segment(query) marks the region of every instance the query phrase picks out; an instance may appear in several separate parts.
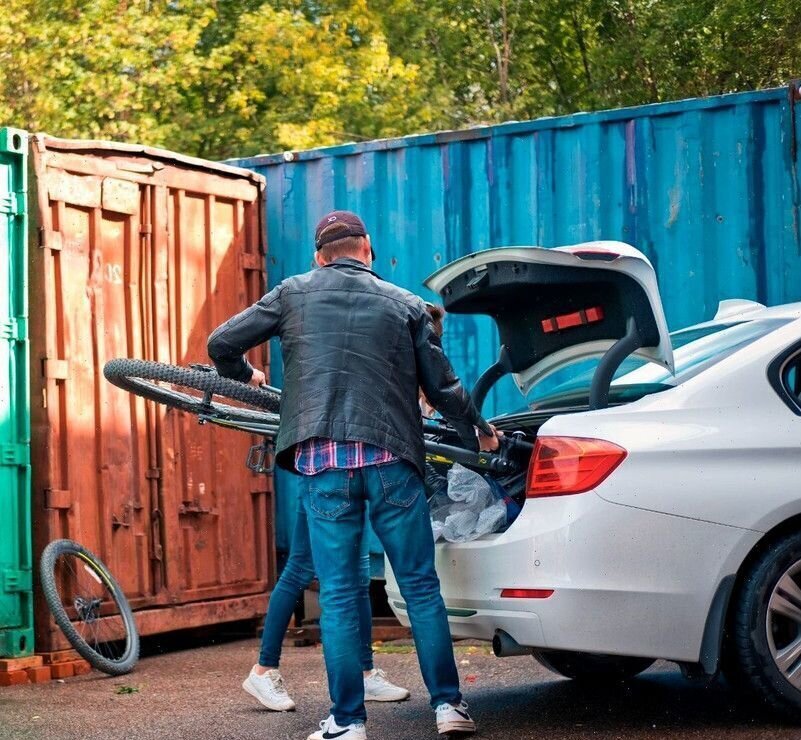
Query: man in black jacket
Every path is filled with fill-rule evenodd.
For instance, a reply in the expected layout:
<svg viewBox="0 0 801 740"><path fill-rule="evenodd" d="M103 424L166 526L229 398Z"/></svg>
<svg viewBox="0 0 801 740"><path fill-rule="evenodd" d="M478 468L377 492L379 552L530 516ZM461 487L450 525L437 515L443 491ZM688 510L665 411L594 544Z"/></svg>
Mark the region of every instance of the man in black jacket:
<svg viewBox="0 0 801 740"><path fill-rule="evenodd" d="M359 661L357 608L359 545L367 502L372 525L389 558L408 611L423 677L429 691L439 733L474 733L475 726L460 695L447 618L434 565L434 547L422 478L425 459L418 394L421 387L428 401L454 426L469 448L496 449L499 443L494 429L481 418L444 354L422 299L383 280L371 270L374 254L363 222L353 213L336 210L322 219L315 232L315 258L320 269L286 279L256 303L215 330L209 338L208 351L220 374L257 385L264 382L264 374L247 363L244 352L276 335L280 337L284 364L284 380L275 458L280 466L303 475L302 502L307 513L314 565L320 582L321 626L332 705L331 714L308 740L366 740L362 669Z"/></svg>

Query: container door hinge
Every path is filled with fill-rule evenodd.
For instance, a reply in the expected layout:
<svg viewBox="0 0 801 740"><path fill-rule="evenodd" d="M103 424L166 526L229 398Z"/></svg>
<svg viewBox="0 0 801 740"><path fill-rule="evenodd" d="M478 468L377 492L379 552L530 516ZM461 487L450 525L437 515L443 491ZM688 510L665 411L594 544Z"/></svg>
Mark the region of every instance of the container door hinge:
<svg viewBox="0 0 801 740"><path fill-rule="evenodd" d="M265 270L265 260L264 255L256 253L242 252L241 255L242 266L244 270L257 271L261 272Z"/></svg>
<svg viewBox="0 0 801 740"><path fill-rule="evenodd" d="M2 572L3 591L6 593L16 593L32 591L32 573L28 570L19 570L7 569Z"/></svg>
<svg viewBox="0 0 801 740"><path fill-rule="evenodd" d="M0 323L0 337L13 341L22 342L26 340L26 319L23 317L17 317L8 319Z"/></svg>
<svg viewBox="0 0 801 740"><path fill-rule="evenodd" d="M12 192L0 195L0 213L7 214L14 216L21 216L25 214L27 209L27 197L25 192Z"/></svg>
<svg viewBox="0 0 801 740"><path fill-rule="evenodd" d="M43 361L43 375L45 378L59 380L65 380L68 378L69 370L69 362L65 360L50 358L45 358Z"/></svg>
<svg viewBox="0 0 801 740"><path fill-rule="evenodd" d="M48 248L52 250L61 251L63 244L62 234L57 231L50 230L40 227L39 230L39 246L42 248Z"/></svg>
<svg viewBox="0 0 801 740"><path fill-rule="evenodd" d="M71 507L71 491L68 489L45 489L45 508L50 509L60 509L69 510Z"/></svg>
<svg viewBox="0 0 801 740"><path fill-rule="evenodd" d="M142 236L150 235L153 231L152 224L146 223L141 223L139 229L139 234Z"/></svg>
<svg viewBox="0 0 801 740"><path fill-rule="evenodd" d="M145 474L145 478L149 480L153 480L153 479L157 480L161 478L161 471L159 467L154 467L147 470Z"/></svg>
<svg viewBox="0 0 801 740"><path fill-rule="evenodd" d="M0 465L5 466L25 466L29 464L30 455L28 445L20 444L7 443L0 445Z"/></svg>

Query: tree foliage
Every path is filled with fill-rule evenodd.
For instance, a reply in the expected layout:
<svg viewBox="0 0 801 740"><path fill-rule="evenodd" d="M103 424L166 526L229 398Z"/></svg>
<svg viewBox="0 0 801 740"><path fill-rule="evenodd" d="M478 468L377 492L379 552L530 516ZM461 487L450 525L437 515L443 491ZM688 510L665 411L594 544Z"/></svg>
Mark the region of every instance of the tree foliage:
<svg viewBox="0 0 801 740"><path fill-rule="evenodd" d="M0 123L67 136L141 141L215 158L405 134L419 131L712 94L782 84L801 71L801 15L797 0L371 0L8 0L0 11Z"/></svg>

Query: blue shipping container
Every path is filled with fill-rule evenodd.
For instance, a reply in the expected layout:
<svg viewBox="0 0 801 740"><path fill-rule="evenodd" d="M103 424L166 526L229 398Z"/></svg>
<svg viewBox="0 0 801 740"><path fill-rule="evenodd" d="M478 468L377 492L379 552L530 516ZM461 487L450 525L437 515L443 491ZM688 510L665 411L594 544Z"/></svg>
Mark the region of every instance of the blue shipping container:
<svg viewBox="0 0 801 740"><path fill-rule="evenodd" d="M799 237L798 96L792 87L607 111L242 159L232 163L262 173L267 179L268 274L270 286L312 266L312 233L317 220L332 207L360 212L370 230L377 255L376 270L385 278L424 295L422 280L437 268L466 253L495 246L522 245L556 246L597 239L619 239L645 251L655 266L669 323L673 329L712 317L720 299L742 297L773 304L801 299L801 241ZM494 359L499 341L488 318L452 316L446 320L445 348L468 387ZM278 549L287 550L293 517L294 477L280 473L277 480ZM521 398L508 379L489 394L484 411L489 415L521 406ZM280 352L272 351L272 382L281 386Z"/></svg>

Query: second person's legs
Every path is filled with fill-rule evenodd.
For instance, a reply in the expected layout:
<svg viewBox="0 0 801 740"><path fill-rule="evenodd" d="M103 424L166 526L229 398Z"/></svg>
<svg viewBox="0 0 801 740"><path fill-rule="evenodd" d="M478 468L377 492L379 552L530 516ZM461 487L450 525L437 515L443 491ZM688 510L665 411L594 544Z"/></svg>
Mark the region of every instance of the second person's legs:
<svg viewBox="0 0 801 740"><path fill-rule="evenodd" d="M290 547L290 555L271 594L265 619L258 665L267 668L277 668L279 665L284 637L298 601L314 577L312 557L306 514L301 500L298 498L296 523Z"/></svg>
<svg viewBox="0 0 801 740"><path fill-rule="evenodd" d="M286 711L294 709L295 705L283 686L283 679L278 671L284 637L298 600L314 576L306 515L299 498L297 516L290 549L290 555L271 594L265 619L258 664L254 666L249 675L242 684L243 688L264 706L275 711Z"/></svg>

